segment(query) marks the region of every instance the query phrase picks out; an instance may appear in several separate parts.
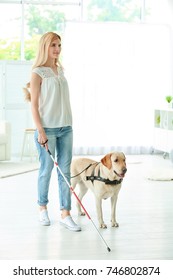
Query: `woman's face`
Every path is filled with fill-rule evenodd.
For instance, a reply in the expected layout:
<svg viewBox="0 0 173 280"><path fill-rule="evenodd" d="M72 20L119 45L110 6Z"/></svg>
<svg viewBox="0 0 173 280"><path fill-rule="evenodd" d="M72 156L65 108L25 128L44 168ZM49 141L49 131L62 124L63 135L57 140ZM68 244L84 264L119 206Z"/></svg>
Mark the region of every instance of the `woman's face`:
<svg viewBox="0 0 173 280"><path fill-rule="evenodd" d="M56 39L52 41L49 47L48 52L48 57L51 59L57 59L61 51L61 41L60 39Z"/></svg>

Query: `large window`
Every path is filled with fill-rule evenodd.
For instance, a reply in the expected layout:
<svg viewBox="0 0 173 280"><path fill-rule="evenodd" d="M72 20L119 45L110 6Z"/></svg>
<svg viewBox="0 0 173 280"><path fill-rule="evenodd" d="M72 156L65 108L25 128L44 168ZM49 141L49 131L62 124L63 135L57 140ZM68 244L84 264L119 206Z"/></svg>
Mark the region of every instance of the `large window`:
<svg viewBox="0 0 173 280"><path fill-rule="evenodd" d="M21 30L22 24L21 9L21 5L17 4L1 4L0 2L0 50L1 48L0 57L1 61L2 59L15 60L20 59L21 55L21 49L20 51L21 45Z"/></svg>
<svg viewBox="0 0 173 280"><path fill-rule="evenodd" d="M74 0L64 1L24 1L0 1L0 46L1 50L0 57L1 60L32 60L35 56L35 50L40 36L44 33L48 31L56 31L62 35L64 33L66 22L80 22L82 15L82 8L81 1Z"/></svg>

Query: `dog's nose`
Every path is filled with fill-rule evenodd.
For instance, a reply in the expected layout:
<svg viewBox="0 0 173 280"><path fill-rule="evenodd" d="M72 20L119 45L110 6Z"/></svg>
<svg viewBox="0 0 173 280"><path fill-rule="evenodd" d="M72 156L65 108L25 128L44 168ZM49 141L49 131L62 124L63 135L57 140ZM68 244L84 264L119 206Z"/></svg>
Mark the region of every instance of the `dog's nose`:
<svg viewBox="0 0 173 280"><path fill-rule="evenodd" d="M123 168L123 170L122 170L124 174L127 172L127 168Z"/></svg>

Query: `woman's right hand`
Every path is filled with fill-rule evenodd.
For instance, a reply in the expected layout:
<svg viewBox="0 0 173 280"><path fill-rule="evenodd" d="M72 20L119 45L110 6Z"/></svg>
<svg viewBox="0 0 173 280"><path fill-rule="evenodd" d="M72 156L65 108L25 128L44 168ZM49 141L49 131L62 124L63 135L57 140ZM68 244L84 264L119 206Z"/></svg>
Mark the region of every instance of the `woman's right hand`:
<svg viewBox="0 0 173 280"><path fill-rule="evenodd" d="M48 149L48 140L46 134L44 130L40 131L38 131L38 142L42 147L46 148L47 151Z"/></svg>

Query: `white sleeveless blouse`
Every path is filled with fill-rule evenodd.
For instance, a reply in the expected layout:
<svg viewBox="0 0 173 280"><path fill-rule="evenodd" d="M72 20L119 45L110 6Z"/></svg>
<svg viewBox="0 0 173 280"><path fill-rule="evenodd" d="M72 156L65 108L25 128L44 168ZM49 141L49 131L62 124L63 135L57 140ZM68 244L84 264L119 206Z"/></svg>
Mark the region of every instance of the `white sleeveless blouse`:
<svg viewBox="0 0 173 280"><path fill-rule="evenodd" d="M46 128L52 128L68 126L72 126L72 115L70 103L69 90L67 81L64 75L62 67L58 67L58 75L56 75L52 69L48 67L41 66L33 69L32 72L38 74L42 79L41 89L39 101L39 112L41 120L42 126Z"/></svg>

